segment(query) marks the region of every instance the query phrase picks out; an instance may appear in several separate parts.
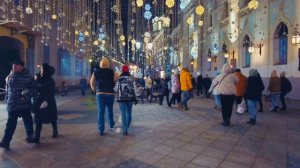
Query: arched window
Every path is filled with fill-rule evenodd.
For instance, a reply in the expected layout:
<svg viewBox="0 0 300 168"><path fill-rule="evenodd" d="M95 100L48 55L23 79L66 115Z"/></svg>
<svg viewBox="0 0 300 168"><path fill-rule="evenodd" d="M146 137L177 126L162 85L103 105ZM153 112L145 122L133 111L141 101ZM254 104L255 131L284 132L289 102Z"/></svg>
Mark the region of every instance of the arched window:
<svg viewBox="0 0 300 168"><path fill-rule="evenodd" d="M251 59L251 55L249 51L249 46L250 48L251 43L250 39L248 35L245 35L243 42L243 46L244 48L243 53L244 57L243 61L244 63L244 67L250 67Z"/></svg>
<svg viewBox="0 0 300 168"><path fill-rule="evenodd" d="M285 23L281 22L278 26L275 32L274 44L274 57L273 61L274 65L276 65L287 64L287 60L288 46L288 29Z"/></svg>
<svg viewBox="0 0 300 168"><path fill-rule="evenodd" d="M68 50L61 48L59 48L57 53L58 57L58 65L59 69L58 74L61 76L71 76L71 57L68 51Z"/></svg>

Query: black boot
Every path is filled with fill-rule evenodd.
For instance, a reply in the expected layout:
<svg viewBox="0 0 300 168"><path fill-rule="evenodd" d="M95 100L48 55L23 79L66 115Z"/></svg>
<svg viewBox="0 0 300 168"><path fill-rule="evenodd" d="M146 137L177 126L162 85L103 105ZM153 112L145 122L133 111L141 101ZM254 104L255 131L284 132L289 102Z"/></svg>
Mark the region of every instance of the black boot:
<svg viewBox="0 0 300 168"><path fill-rule="evenodd" d="M36 137L35 135L35 137L29 140L28 143L34 143L39 144L40 143L39 138L40 137Z"/></svg>
<svg viewBox="0 0 300 168"><path fill-rule="evenodd" d="M9 143L1 142L0 143L0 148L4 148L6 150L10 150L10 144Z"/></svg>
<svg viewBox="0 0 300 168"><path fill-rule="evenodd" d="M256 119L251 119L248 121L246 122L251 125L255 125L256 123Z"/></svg>
<svg viewBox="0 0 300 168"><path fill-rule="evenodd" d="M55 122L50 123L52 124L53 132L52 138L57 138L58 136L58 134L57 123Z"/></svg>

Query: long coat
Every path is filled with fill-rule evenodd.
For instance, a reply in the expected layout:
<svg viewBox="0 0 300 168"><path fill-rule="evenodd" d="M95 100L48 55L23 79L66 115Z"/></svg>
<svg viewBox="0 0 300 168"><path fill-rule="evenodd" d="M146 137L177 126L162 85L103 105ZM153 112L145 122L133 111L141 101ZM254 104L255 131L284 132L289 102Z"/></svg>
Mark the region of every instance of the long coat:
<svg viewBox="0 0 300 168"><path fill-rule="evenodd" d="M48 75L45 77L41 77L41 78L37 80L38 84L38 95L34 103L34 107L33 111L35 114L35 122L39 122L46 123L57 121L57 109L55 97L55 82L53 78L51 76L53 75ZM45 109L40 109L41 105L45 100L48 104L47 108Z"/></svg>

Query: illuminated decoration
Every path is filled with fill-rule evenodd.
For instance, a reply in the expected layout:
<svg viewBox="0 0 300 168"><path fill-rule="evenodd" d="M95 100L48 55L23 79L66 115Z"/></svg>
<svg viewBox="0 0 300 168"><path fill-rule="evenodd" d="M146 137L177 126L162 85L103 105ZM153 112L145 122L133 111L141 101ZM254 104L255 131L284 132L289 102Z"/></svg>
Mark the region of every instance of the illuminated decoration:
<svg viewBox="0 0 300 168"><path fill-rule="evenodd" d="M150 42L150 43L147 44L147 48L148 50L152 50L152 49L154 45L154 44Z"/></svg>
<svg viewBox="0 0 300 168"><path fill-rule="evenodd" d="M208 60L206 61L211 62L211 58L210 57L206 59Z"/></svg>
<svg viewBox="0 0 300 168"><path fill-rule="evenodd" d="M29 6L28 7L27 6L25 10L27 14L32 14L33 12L32 8Z"/></svg>
<svg viewBox="0 0 300 168"><path fill-rule="evenodd" d="M192 0L180 0L180 9L182 9L182 10L186 8L191 1Z"/></svg>
<svg viewBox="0 0 300 168"><path fill-rule="evenodd" d="M231 9L231 12L238 13L240 9L239 6L238 2L239 4L239 0L231 0L231 7L230 5Z"/></svg>
<svg viewBox="0 0 300 168"><path fill-rule="evenodd" d="M295 45L300 44L300 36L299 32L294 32L296 33L292 36L291 41L293 45Z"/></svg>
<svg viewBox="0 0 300 168"><path fill-rule="evenodd" d="M198 23L198 24L200 27L203 26L204 23L201 19Z"/></svg>
<svg viewBox="0 0 300 168"><path fill-rule="evenodd" d="M144 3L143 0L136 0L136 4L138 7L142 7Z"/></svg>
<svg viewBox="0 0 300 168"><path fill-rule="evenodd" d="M57 15L55 14L53 14L52 17L53 20L56 20L57 19Z"/></svg>
<svg viewBox="0 0 300 168"><path fill-rule="evenodd" d="M150 38L151 37L151 33L150 32L146 32L145 31L144 36Z"/></svg>
<svg viewBox="0 0 300 168"><path fill-rule="evenodd" d="M150 39L149 37L144 37L144 42L147 43L151 40Z"/></svg>
<svg viewBox="0 0 300 168"><path fill-rule="evenodd" d="M120 36L120 41L125 41L125 36L123 35Z"/></svg>
<svg viewBox="0 0 300 168"><path fill-rule="evenodd" d="M125 46L127 44L124 42L122 42L122 45Z"/></svg>
<svg viewBox="0 0 300 168"><path fill-rule="evenodd" d="M79 33L80 32L76 30L75 33L75 35L78 35Z"/></svg>
<svg viewBox="0 0 300 168"><path fill-rule="evenodd" d="M103 45L104 44L107 42L104 40L101 41Z"/></svg>
<svg viewBox="0 0 300 168"><path fill-rule="evenodd" d="M170 18L168 17L162 17L163 23L163 27L168 28L166 27L170 27Z"/></svg>
<svg viewBox="0 0 300 168"><path fill-rule="evenodd" d="M202 5L198 5L200 6L197 6L195 10L197 15L202 15L205 11L204 7Z"/></svg>
<svg viewBox="0 0 300 168"><path fill-rule="evenodd" d="M187 20L187 24L191 26L193 24L194 20L194 19L191 15Z"/></svg>
<svg viewBox="0 0 300 168"><path fill-rule="evenodd" d="M98 40L95 40L93 44L97 46L98 44L99 46L99 44Z"/></svg>
<svg viewBox="0 0 300 168"><path fill-rule="evenodd" d="M93 61L90 57L89 62L91 63Z"/></svg>
<svg viewBox="0 0 300 168"><path fill-rule="evenodd" d="M174 7L175 3L175 1L173 0L166 0L166 5L169 9L170 8Z"/></svg>
<svg viewBox="0 0 300 168"><path fill-rule="evenodd" d="M231 0L230 8L231 8L229 19L229 22L230 32L228 33L229 39L231 42L235 42L238 38L239 34L239 28L238 17L239 7L239 3L238 5L239 1L237 0Z"/></svg>
<svg viewBox="0 0 300 168"><path fill-rule="evenodd" d="M253 9L253 10L257 9L259 4L257 0L252 0L247 4L249 5L247 5L249 9Z"/></svg>
<svg viewBox="0 0 300 168"><path fill-rule="evenodd" d="M158 31L158 22L159 18L157 16L153 18L155 19L152 20L153 31L155 32Z"/></svg>
<svg viewBox="0 0 300 168"><path fill-rule="evenodd" d="M149 11L145 11L144 16L147 20L150 20L152 16L152 13Z"/></svg>
<svg viewBox="0 0 300 168"><path fill-rule="evenodd" d="M136 42L136 48L139 49L141 48L141 43L140 42Z"/></svg>
<svg viewBox="0 0 300 168"><path fill-rule="evenodd" d="M249 54L250 53L254 53L255 49L256 48L252 45L250 45L248 49Z"/></svg>
<svg viewBox="0 0 300 168"><path fill-rule="evenodd" d="M134 39L132 39L131 42L132 44L136 44L136 40Z"/></svg>
<svg viewBox="0 0 300 168"><path fill-rule="evenodd" d="M225 58L229 58L229 54L227 53L225 53L224 56Z"/></svg>
<svg viewBox="0 0 300 168"><path fill-rule="evenodd" d="M77 39L81 42L85 41L84 40L84 35L81 31L79 34L79 39Z"/></svg>
<svg viewBox="0 0 300 168"><path fill-rule="evenodd" d="M85 31L84 34L85 36L89 36L89 32L87 31Z"/></svg>
<svg viewBox="0 0 300 168"><path fill-rule="evenodd" d="M150 4L146 4L145 6L145 10L149 11L151 8Z"/></svg>

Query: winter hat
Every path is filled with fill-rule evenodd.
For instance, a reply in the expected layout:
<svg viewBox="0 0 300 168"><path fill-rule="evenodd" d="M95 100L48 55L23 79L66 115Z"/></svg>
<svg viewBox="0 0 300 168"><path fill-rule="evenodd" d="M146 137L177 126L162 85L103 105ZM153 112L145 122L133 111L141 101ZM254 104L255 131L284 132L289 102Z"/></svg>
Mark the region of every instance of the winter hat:
<svg viewBox="0 0 300 168"><path fill-rule="evenodd" d="M100 68L110 68L110 63L108 59L107 58L103 58L100 63Z"/></svg>
<svg viewBox="0 0 300 168"><path fill-rule="evenodd" d="M286 76L286 72L284 71L280 73L281 78L282 77L285 77Z"/></svg>
<svg viewBox="0 0 300 168"><path fill-rule="evenodd" d="M125 72L129 72L129 67L127 65L123 65L122 68L122 72L124 73Z"/></svg>

